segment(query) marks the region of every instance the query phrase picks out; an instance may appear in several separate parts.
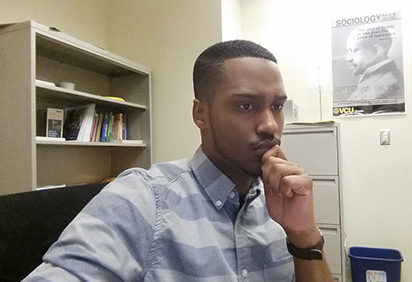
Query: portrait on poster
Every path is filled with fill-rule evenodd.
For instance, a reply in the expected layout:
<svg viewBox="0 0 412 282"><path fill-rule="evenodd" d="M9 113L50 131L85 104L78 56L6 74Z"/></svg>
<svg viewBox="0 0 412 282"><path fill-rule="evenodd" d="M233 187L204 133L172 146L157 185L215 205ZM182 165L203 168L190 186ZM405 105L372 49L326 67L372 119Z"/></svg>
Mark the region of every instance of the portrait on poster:
<svg viewBox="0 0 412 282"><path fill-rule="evenodd" d="M400 12L390 12L392 13L373 14L355 17L343 17L332 21L332 68L333 90L333 117L345 116L372 115L398 113L405 113L404 75L401 24Z"/></svg>

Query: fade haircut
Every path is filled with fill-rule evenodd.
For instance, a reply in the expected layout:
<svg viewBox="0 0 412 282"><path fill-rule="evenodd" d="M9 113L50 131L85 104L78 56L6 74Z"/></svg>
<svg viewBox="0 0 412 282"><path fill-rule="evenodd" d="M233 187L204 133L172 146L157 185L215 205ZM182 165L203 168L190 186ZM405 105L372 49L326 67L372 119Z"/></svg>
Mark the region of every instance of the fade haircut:
<svg viewBox="0 0 412 282"><path fill-rule="evenodd" d="M246 57L261 58L277 63L275 56L269 51L263 47L253 42L246 40L233 40L218 43L208 48L201 53L194 64L193 75L193 82L195 98L201 100L210 100L213 96L215 84L217 82L224 76L224 62L229 59Z"/></svg>

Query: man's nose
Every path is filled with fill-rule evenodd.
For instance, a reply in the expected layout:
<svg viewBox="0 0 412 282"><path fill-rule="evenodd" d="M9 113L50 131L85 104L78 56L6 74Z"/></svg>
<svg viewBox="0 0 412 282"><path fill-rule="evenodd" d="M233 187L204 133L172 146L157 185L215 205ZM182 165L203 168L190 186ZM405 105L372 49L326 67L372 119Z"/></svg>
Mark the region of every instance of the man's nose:
<svg viewBox="0 0 412 282"><path fill-rule="evenodd" d="M274 114L271 109L263 111L259 114L258 120L257 133L260 134L268 134L272 135L276 133L279 127L274 115Z"/></svg>
<svg viewBox="0 0 412 282"><path fill-rule="evenodd" d="M348 52L346 56L346 61L348 62L352 62L353 60L352 55Z"/></svg>

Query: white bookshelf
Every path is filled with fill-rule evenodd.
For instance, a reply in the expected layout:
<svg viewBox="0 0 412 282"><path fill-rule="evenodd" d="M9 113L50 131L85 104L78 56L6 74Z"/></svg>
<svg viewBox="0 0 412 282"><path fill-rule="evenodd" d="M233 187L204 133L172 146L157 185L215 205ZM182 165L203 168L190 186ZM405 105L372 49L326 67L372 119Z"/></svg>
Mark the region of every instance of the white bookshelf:
<svg viewBox="0 0 412 282"><path fill-rule="evenodd" d="M151 130L151 105L150 70L132 61L33 21L0 26L0 98L1 108L0 113L3 124L1 128L0 141L1 146L0 157L0 194L4 194L32 190L45 185L67 185L97 182L103 179L117 176L121 171L134 166L148 168L152 161ZM97 111L114 111L126 113L128 121L128 133L130 141L121 143L87 142L48 140L44 139L46 126L46 112L48 107L63 109L67 107L85 105L95 102ZM55 85L63 80L75 83L74 90L59 87ZM124 101L113 99L107 97L121 97Z"/></svg>

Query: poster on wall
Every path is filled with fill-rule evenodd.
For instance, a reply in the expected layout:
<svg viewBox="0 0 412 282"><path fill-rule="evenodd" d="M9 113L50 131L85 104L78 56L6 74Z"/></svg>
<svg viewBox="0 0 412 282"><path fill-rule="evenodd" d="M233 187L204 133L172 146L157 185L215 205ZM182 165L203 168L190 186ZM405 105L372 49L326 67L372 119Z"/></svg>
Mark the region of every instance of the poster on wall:
<svg viewBox="0 0 412 282"><path fill-rule="evenodd" d="M343 17L332 21L332 68L333 90L333 117L405 113L404 75L401 24L400 12L390 12L388 13L363 15L352 17Z"/></svg>

